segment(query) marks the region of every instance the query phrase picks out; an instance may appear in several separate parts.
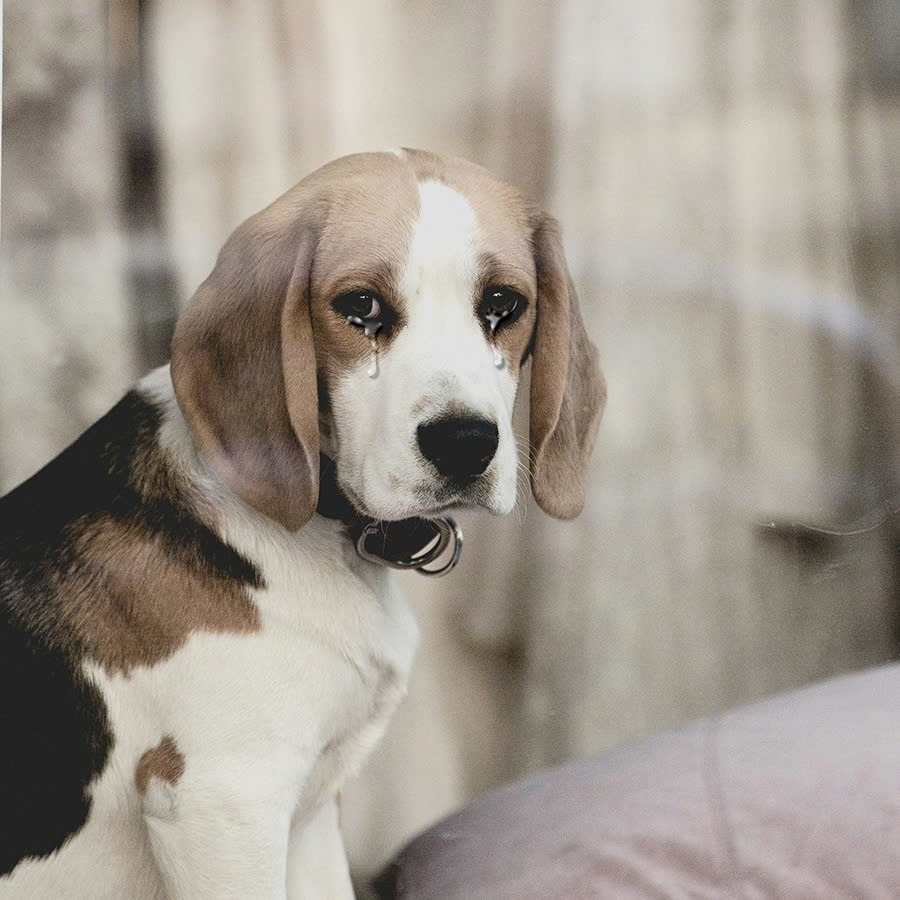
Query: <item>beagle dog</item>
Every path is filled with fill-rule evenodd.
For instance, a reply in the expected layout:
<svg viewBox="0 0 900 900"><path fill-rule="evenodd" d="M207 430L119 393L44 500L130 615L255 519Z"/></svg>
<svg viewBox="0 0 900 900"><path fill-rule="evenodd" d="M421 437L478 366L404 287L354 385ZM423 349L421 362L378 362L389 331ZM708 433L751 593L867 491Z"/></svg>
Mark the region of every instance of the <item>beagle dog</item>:
<svg viewBox="0 0 900 900"><path fill-rule="evenodd" d="M336 796L376 743L402 697L417 638L416 627L389 576L391 562L413 564L450 507L478 507L502 515L517 501L517 449L510 418L522 364L531 357L529 475L536 502L550 515L570 519L581 511L585 470L605 400L605 386L584 327L555 221L477 165L416 150L352 155L324 166L235 230L177 323L171 365L153 372L53 462L0 501L0 742L0 898L216 898L332 898L353 896L337 820Z"/></svg>

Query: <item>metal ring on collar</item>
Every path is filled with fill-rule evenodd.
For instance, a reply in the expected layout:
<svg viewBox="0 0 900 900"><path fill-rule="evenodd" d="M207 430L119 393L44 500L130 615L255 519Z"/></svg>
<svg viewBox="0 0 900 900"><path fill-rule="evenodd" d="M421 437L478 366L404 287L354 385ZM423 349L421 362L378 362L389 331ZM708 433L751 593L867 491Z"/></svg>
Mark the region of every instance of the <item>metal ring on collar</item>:
<svg viewBox="0 0 900 900"><path fill-rule="evenodd" d="M447 574L457 565L461 556L463 545L463 534L461 529L454 519L450 517L443 517L436 522L441 523L442 529L447 529L448 541L444 541L444 549L451 537L454 543L452 555L448 562L436 569L426 569L423 565L416 568L419 573L426 576L437 577Z"/></svg>
<svg viewBox="0 0 900 900"><path fill-rule="evenodd" d="M439 576L449 573L457 564L461 555L463 538L461 529L451 517L441 517L430 521L436 528L435 543L424 552L412 557L391 559L370 551L366 545L369 538L380 534L381 525L377 522L371 522L364 528L356 542L356 549L359 556L371 562L402 570L413 570L428 576ZM439 558L453 541L452 556L446 564L436 569L426 569L425 567Z"/></svg>

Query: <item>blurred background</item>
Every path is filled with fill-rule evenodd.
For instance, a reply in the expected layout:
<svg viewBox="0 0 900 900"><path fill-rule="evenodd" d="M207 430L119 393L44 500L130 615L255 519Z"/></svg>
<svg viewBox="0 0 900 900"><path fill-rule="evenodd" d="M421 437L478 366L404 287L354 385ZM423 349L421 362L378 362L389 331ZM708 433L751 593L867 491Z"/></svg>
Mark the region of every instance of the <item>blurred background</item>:
<svg viewBox="0 0 900 900"><path fill-rule="evenodd" d="M51 458L115 401L136 377L166 360L174 320L234 226L327 160L352 151L410 146L469 157L518 185L562 221L570 266L609 381L610 398L593 461L586 512L574 523L551 522L526 500L507 521L466 515L466 550L459 572L438 583L402 575L424 635L407 699L371 764L345 794L343 819L354 867L363 879L403 840L479 792L528 772L783 689L898 657L900 616L900 6L893 0L121 0L5 0L1 265L0 270L0 492L9 489Z"/></svg>

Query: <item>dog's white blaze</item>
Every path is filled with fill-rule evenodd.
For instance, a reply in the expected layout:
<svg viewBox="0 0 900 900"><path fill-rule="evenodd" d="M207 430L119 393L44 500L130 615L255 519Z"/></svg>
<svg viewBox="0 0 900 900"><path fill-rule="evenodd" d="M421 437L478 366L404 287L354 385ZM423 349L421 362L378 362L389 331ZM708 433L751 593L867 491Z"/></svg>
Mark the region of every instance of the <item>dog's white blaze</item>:
<svg viewBox="0 0 900 900"><path fill-rule="evenodd" d="M475 213L465 197L444 184L436 181L427 181L419 184L420 213L414 228L406 266L398 285L410 312L410 321L421 321L419 314L422 307L438 321L446 319L448 314L456 313L456 319L466 306L471 311L471 301L478 272L476 255L479 230ZM465 297L470 303L459 303Z"/></svg>
<svg viewBox="0 0 900 900"><path fill-rule="evenodd" d="M503 514L514 506L516 490L516 447L510 421L517 383L506 368L497 370L491 346L476 316L481 232L475 211L463 195L437 180L419 183L420 206L398 288L406 308L407 325L394 337L389 350L381 355L379 378L368 379L363 365L334 385L332 401L339 448L339 479L376 517L397 518L417 514L440 487L436 472L416 449L416 426L452 410L455 415L462 410L496 421L500 436L497 453L487 472L494 482L487 508Z"/></svg>

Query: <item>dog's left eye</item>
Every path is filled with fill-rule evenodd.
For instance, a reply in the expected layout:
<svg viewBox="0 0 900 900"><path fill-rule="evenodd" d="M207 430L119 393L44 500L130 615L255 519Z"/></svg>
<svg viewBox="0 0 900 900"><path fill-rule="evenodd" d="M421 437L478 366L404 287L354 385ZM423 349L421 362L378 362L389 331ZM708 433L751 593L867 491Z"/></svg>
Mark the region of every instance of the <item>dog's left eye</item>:
<svg viewBox="0 0 900 900"><path fill-rule="evenodd" d="M479 315L493 334L503 321L511 321L519 316L528 303L522 295L508 287L489 287L484 293L479 308Z"/></svg>
<svg viewBox="0 0 900 900"><path fill-rule="evenodd" d="M346 318L354 318L371 321L378 320L382 313L383 304L381 298L372 291L354 291L340 296L334 301L333 305L338 312Z"/></svg>

